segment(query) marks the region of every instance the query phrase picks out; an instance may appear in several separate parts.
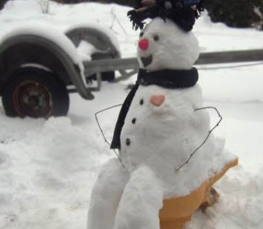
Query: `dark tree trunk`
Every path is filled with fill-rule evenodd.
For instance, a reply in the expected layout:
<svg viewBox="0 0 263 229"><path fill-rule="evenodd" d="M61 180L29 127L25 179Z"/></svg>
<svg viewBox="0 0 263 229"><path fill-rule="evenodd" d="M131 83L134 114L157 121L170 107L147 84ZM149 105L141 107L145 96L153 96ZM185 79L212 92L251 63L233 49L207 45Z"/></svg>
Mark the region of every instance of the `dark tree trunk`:
<svg viewBox="0 0 263 229"><path fill-rule="evenodd" d="M0 0L0 10L2 10L3 9L5 4L8 0Z"/></svg>

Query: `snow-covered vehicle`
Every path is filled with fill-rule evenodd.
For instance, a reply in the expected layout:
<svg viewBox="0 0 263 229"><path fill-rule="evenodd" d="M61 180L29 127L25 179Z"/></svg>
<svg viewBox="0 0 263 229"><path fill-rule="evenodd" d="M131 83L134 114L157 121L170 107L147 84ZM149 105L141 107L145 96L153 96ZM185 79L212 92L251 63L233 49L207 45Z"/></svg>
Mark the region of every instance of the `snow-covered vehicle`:
<svg viewBox="0 0 263 229"><path fill-rule="evenodd" d="M52 115L57 116L66 115L69 108L69 92L77 91L84 99L90 100L94 98L91 92L93 90L98 90L100 85L96 88L89 85L90 79L94 79L96 75L90 73L88 69L84 69L84 63L92 60L121 58L117 43L113 34L105 28L89 25L79 25L68 29L63 33L53 28L42 25L26 25L11 29L0 41L0 93L5 111L8 116L12 116L48 117ZM114 71L102 72L97 75L99 85L100 79L111 81L116 77Z"/></svg>

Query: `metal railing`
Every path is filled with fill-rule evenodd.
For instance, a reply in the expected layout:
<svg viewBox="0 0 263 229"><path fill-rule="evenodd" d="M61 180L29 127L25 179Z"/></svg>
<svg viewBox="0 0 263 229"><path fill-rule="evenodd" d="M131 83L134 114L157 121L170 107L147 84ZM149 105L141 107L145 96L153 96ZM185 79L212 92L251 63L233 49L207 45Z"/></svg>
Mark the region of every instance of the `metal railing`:
<svg viewBox="0 0 263 229"><path fill-rule="evenodd" d="M92 90L99 90L101 85L100 78L100 73L102 72L115 71L119 71L122 75L115 80L116 83L121 80L126 79L137 72L139 68L139 64L136 58L126 58L124 59L108 59L92 61L85 62L83 63L85 68L85 74L87 77L94 74L98 74L98 86ZM252 62L263 61L263 49L258 50L249 50L235 51L217 52L213 52L201 53L198 60L194 64L199 65L218 64L231 63Z"/></svg>

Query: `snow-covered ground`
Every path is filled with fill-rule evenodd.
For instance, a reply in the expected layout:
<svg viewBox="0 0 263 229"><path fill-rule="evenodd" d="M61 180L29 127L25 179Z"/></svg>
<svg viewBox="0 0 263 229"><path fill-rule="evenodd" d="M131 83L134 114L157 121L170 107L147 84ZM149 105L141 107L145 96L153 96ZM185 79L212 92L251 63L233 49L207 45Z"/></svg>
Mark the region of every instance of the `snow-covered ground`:
<svg viewBox="0 0 263 229"><path fill-rule="evenodd" d="M122 103L127 93L126 87L127 82L116 84L104 83L100 92L95 93L95 101L86 101L76 94L71 95L71 105L68 117L44 119L10 119L5 116L0 104L0 229L74 229L86 228L87 212L91 189L96 178L101 165L107 160L114 155L102 138L94 116L95 112L110 106ZM227 148L239 156L241 164L236 168L231 170L216 186L221 195L220 201L205 213L197 212L190 223L185 228L190 229L220 229L224 228L239 229L263 229L263 158L262 154L263 144L263 71L262 65L236 68L200 70L200 84L203 88L204 99L205 105L217 106L224 118L223 122L215 133L225 137ZM29 23L43 23L63 31L74 24L95 22L109 27L119 39L121 52L124 57L135 56L138 32L132 31L130 22L126 17L128 8L115 5L85 4L66 6L60 6L54 3L50 5L49 14L43 14L37 0L17 0L9 2L0 14L0 37L4 36L6 31L14 26ZM221 24L212 24L205 13L198 21L194 30L200 42L201 51L252 49L263 48L263 33L250 29L231 29ZM106 136L110 140L119 108L116 108L100 114L98 118ZM217 116L211 112L212 120L216 123Z"/></svg>

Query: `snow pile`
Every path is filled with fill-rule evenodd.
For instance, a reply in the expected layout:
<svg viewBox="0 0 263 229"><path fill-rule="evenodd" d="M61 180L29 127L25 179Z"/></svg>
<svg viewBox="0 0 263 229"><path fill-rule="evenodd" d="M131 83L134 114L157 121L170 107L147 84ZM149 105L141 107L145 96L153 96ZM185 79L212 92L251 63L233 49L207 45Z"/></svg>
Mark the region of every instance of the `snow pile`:
<svg viewBox="0 0 263 229"><path fill-rule="evenodd" d="M122 103L127 93L126 85L104 83L100 93L95 93L96 99L92 101L85 101L76 94L71 95L71 103L70 112L67 118L53 118L49 120L18 119L12 119L5 117L3 109L0 104L0 229L61 229L86 228L87 212L90 200L90 193L97 176L99 168L106 160L114 155L105 144L94 119L94 112L113 105ZM208 209L206 215L199 211L195 214L192 221L186 228L191 229L220 229L224 228L239 229L263 229L262 213L263 185L262 168L263 128L263 119L262 66L231 69L217 69L206 71L200 71L200 83L203 89L205 105L217 106L224 118L223 122L216 132L226 138L226 147L239 156L241 166L228 172L226 176L215 186L221 196L219 203ZM120 48L124 57L135 56L139 31L132 31L130 22L126 17L127 8L114 5L102 5L94 3L63 6L51 3L50 14L43 14L35 0L16 0L9 1L4 10L0 12L0 36L4 36L7 30L14 26L26 23L43 23L54 26L60 31L64 31L72 25L85 22L90 23L96 22L105 25L115 33L120 41ZM204 15L198 21L194 31L197 35L202 51L230 50L262 48L263 33L249 29L230 29L221 24L214 24L210 22L208 17ZM110 141L118 112L117 108L100 114L100 121L106 135ZM213 127L218 117L211 112Z"/></svg>
<svg viewBox="0 0 263 229"><path fill-rule="evenodd" d="M215 185L215 187L220 194L220 202L216 204L211 208L207 208L206 214L203 214L201 211L196 213L191 222L187 225L186 229L197 229L195 228L214 229L228 228L239 229L245 229L249 228L258 229L262 228L263 224L263 210L262 206L263 202L263 175L262 177L263 167L258 170L259 174L250 174L252 172L240 166L238 168L230 172L221 180L220 184Z"/></svg>
<svg viewBox="0 0 263 229"><path fill-rule="evenodd" d="M211 22L207 12L203 12L201 17L197 20L194 28L194 32L198 38L202 52L223 51L236 50L259 49L263 49L263 44L260 42L255 44L255 39L262 39L263 35L262 32L257 31L254 29L245 29L229 28L225 25L221 23L215 23Z"/></svg>
<svg viewBox="0 0 263 229"><path fill-rule="evenodd" d="M95 142L84 133L79 127L73 126L68 118L52 118L47 121L41 120L14 120L14 125L10 125L10 121L1 114L0 125L1 126L0 137L0 228L65 228L66 224L68 228L76 227L70 221L70 216L77 218L79 210L86 211L87 207L87 201L81 201L87 198L88 193L96 176L96 171L99 164L98 153ZM85 224L85 220L81 224Z"/></svg>

